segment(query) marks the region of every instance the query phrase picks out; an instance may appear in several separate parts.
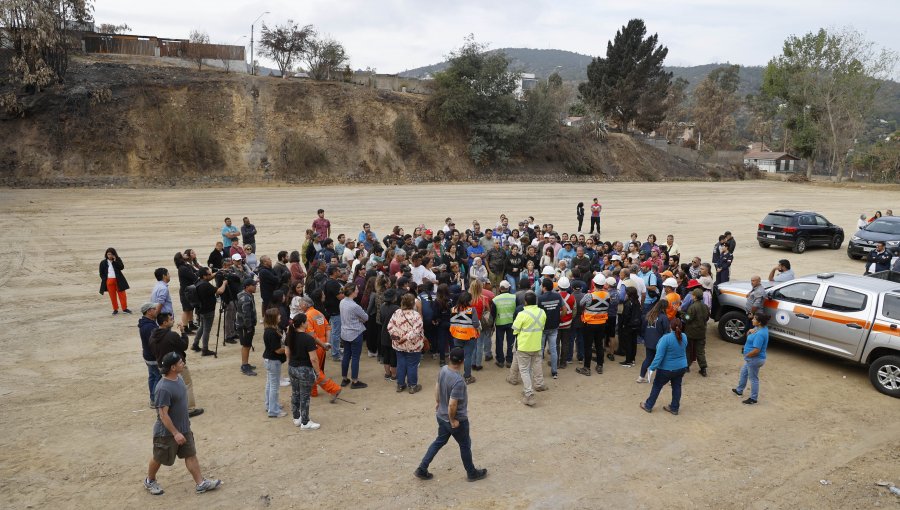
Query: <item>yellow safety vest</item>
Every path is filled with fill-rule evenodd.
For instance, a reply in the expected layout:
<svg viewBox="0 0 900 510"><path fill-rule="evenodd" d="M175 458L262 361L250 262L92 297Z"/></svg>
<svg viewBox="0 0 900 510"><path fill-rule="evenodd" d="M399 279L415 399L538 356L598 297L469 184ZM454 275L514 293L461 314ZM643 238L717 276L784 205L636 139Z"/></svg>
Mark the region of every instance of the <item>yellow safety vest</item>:
<svg viewBox="0 0 900 510"><path fill-rule="evenodd" d="M517 338L517 349L524 352L535 352L541 350L541 346L544 327L546 320L546 314L544 310L535 305L528 305L517 315L513 325L513 332Z"/></svg>

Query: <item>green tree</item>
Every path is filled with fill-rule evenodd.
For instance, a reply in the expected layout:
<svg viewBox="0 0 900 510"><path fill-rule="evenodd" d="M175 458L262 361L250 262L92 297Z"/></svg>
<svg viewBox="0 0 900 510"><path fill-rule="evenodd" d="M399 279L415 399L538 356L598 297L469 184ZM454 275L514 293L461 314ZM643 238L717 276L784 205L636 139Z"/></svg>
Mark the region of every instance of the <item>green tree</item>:
<svg viewBox="0 0 900 510"><path fill-rule="evenodd" d="M672 74L663 71L663 63L668 51L665 46L658 45L658 38L656 34L646 37L646 27L641 19L631 19L607 45L606 58L595 57L587 68L588 81L581 84L579 88L582 98L603 114L616 122L624 132L633 121L636 127L648 131L654 130L665 117L667 96Z"/></svg>
<svg viewBox="0 0 900 510"><path fill-rule="evenodd" d="M557 81L552 80L552 74L547 83L541 82L534 88L526 92L524 100L521 104L517 123L521 128L520 146L522 153L530 156L537 155L546 148L551 140L558 134L561 117L565 115L566 109L567 92L564 87L561 79Z"/></svg>
<svg viewBox="0 0 900 510"><path fill-rule="evenodd" d="M316 35L312 25L300 26L292 20L288 20L286 24L276 26L271 28L263 24L259 43L261 54L274 60L283 77L293 69L296 61L303 57L309 49L310 44L314 39Z"/></svg>
<svg viewBox="0 0 900 510"><path fill-rule="evenodd" d="M321 39L313 39L309 41L308 47L305 53L305 59L308 65L308 70L311 78L318 80L331 80L341 75L340 66L346 63L349 58L342 44L329 37Z"/></svg>
<svg viewBox="0 0 900 510"><path fill-rule="evenodd" d="M741 104L737 91L740 81L739 77L740 65L727 65L714 69L693 91L694 104L692 110L692 117L700 134L701 140L714 148L730 147L734 145L734 139L736 123L735 115Z"/></svg>
<svg viewBox="0 0 900 510"><path fill-rule="evenodd" d="M476 164L483 165L506 160L515 149L521 130L515 123L516 103L513 93L516 88L518 76L508 70L509 62L506 56L499 52L484 52L487 46L477 43L471 34L461 47L450 54L448 67L443 71L436 73L434 79L434 90L426 109L428 119L441 126L457 129L469 137L469 155Z"/></svg>
<svg viewBox="0 0 900 510"><path fill-rule="evenodd" d="M772 59L765 70L762 91L767 97L780 99L785 105L784 126L788 132L790 146L799 152L821 156L837 181L842 179L848 156L864 126L866 117L870 114L881 80L890 76L896 62L896 54L885 49L878 49L855 30L828 31L821 29L801 37L791 36L784 43L782 54ZM813 170L810 164L808 174Z"/></svg>
<svg viewBox="0 0 900 510"><path fill-rule="evenodd" d="M683 131L678 124L687 121L689 116L688 111L688 97L687 90L689 83L686 79L679 77L672 82L666 98L666 116L663 124L666 128L666 139L671 142L682 135Z"/></svg>

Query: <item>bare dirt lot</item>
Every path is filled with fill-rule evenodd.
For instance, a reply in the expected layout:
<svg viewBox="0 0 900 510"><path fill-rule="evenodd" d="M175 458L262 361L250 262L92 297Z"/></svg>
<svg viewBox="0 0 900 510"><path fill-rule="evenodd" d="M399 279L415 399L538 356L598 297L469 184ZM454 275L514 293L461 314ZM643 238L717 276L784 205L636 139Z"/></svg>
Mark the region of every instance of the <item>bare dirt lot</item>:
<svg viewBox="0 0 900 510"><path fill-rule="evenodd" d="M98 295L97 267L107 246L115 246L125 263L130 307L136 311L151 293L154 267L172 267L172 253L192 246L204 260L218 238L223 218L249 216L257 226L259 254L297 248L318 207L324 207L336 233L356 234L364 220L381 236L394 224L440 226L449 214L461 227L476 217L486 226L504 212L513 220L531 215L564 231L575 230L575 203L602 197L604 239L625 239L630 232L674 234L683 254L709 258L717 235L729 228L738 240L732 279L766 273L782 257L790 258L798 275L824 271L863 272L863 262L849 260L844 250L813 249L802 255L756 246L755 226L768 210L781 207L812 208L844 227L848 239L860 213L899 207L897 189L815 186L760 181L723 183L515 184L262 188L199 190L0 190L0 227L7 239L0 249L0 349L0 500L5 508L139 508L186 507L192 500L213 508L867 508L875 506L897 508L900 498L873 484L880 479L900 483L900 402L874 391L863 368L773 342L762 376L761 405L748 408L730 393L741 363L739 347L718 340L713 323L709 328L710 378L687 375L680 417L657 410L648 416L637 407L650 388L634 383L637 369L608 364L605 375L586 378L564 369L532 409L520 404L520 389L503 382L505 372L488 363L469 390L475 464L489 468L487 480L468 484L452 441L431 465L436 479L422 483L411 474L435 433L432 393L438 363L426 359L419 373L426 392L396 394L374 359L363 358L361 378L370 388L344 392L355 404L313 400L312 417L323 425L319 431L300 431L287 419L268 419L264 413L261 347L251 355L261 374L252 379L239 374L239 349L220 346L218 359L189 356L198 404L207 412L191 421L204 474L225 480L221 490L198 497L182 464L161 470L159 478L167 494L153 498L140 486L151 451L152 410L147 408L146 370L140 356L137 315L111 317L108 298ZM282 388L281 401L289 403L289 388ZM338 373L330 360L325 372Z"/></svg>

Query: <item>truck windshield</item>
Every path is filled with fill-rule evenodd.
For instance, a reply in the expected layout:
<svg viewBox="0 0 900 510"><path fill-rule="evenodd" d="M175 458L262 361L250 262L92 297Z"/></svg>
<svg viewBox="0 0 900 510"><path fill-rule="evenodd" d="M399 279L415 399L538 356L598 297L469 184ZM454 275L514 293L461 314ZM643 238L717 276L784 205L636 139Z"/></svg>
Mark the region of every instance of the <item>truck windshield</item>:
<svg viewBox="0 0 900 510"><path fill-rule="evenodd" d="M900 235L900 223L895 222L881 221L875 221L867 226L865 230L869 232L887 234Z"/></svg>
<svg viewBox="0 0 900 510"><path fill-rule="evenodd" d="M768 214L764 219L762 223L766 225L777 226L790 226L792 217L774 214Z"/></svg>

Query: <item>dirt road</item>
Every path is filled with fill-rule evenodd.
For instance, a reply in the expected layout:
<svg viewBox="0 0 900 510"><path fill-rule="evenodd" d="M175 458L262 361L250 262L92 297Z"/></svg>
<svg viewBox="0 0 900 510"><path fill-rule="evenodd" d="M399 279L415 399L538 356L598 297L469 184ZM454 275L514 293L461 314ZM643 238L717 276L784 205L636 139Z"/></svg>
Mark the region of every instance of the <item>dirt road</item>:
<svg viewBox="0 0 900 510"><path fill-rule="evenodd" d="M0 248L0 349L0 497L5 508L159 508L196 501L214 508L831 508L897 507L899 498L872 484L882 479L900 483L900 401L879 394L870 386L864 369L777 343L771 346L758 407L745 407L730 392L741 363L739 347L720 341L709 326L710 378L686 377L681 416L638 409L649 388L634 382L637 370L608 365L605 375L586 378L566 368L532 409L519 403L519 389L503 381L504 372L488 363L469 390L475 462L489 469L488 479L469 485L452 441L431 465L436 479L425 484L411 474L436 431L431 390L438 364L426 359L420 371L424 392L396 394L373 359L363 359L362 378L370 388L345 392L352 404L313 400L312 417L323 425L318 432L299 431L288 419L268 419L264 412L261 348L251 355L262 376L250 379L239 374L239 350L234 346L220 347L218 359L189 356L198 402L207 412L192 421L204 474L224 479L222 490L196 497L183 465L162 469L159 479L167 494L154 499L140 486L150 454L153 411L147 408L146 370L140 356L137 315L111 317L108 298L98 295L97 267L107 246L115 246L125 262L130 307L136 310L149 296L156 266L171 268L173 252L193 246L204 260L218 238L223 218L249 216L258 228L258 253L274 255L279 249L297 249L318 207L324 207L336 233L356 234L366 220L381 237L395 224L440 226L449 215L462 227L476 218L487 227L504 212L514 221L530 214L562 231L575 230L575 203L601 197L604 239L626 239L630 232L674 234L683 254L709 258L717 235L729 228L737 239L733 279L766 273L782 257L790 258L798 275L824 271L863 272L863 263L849 260L843 250L814 249L802 255L756 246L756 223L772 208L814 208L852 234L859 213L900 207L896 190L807 186L762 181L725 183L521 184L386 186L163 191L151 190L0 190L0 228L7 239ZM281 400L289 403L289 388L282 388ZM337 374L330 360L325 372Z"/></svg>

